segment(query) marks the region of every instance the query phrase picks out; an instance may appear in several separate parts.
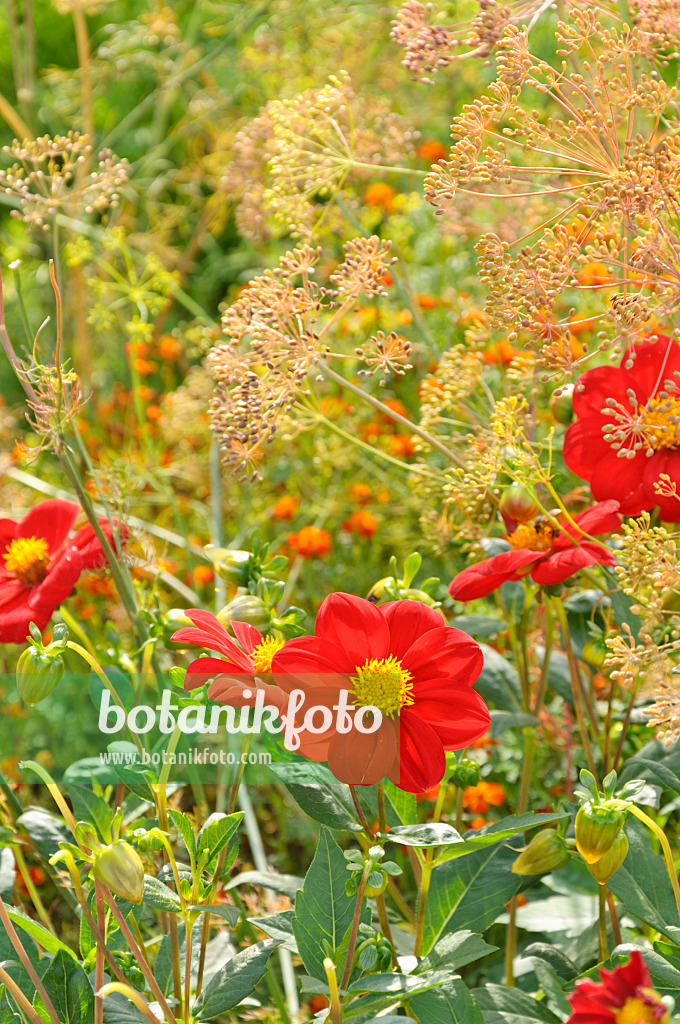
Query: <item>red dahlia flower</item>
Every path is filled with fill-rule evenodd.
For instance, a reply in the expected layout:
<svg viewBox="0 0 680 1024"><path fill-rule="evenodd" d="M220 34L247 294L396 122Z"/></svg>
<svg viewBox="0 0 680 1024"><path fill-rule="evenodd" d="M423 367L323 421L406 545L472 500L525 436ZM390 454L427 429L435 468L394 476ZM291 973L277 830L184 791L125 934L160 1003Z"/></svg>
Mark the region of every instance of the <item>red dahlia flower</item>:
<svg viewBox="0 0 680 1024"><path fill-rule="evenodd" d="M610 565L616 564L611 551L594 541L583 539L583 535L600 535L620 529L622 521L617 501L603 501L572 517L575 525L567 521L560 521L559 528L542 516L532 522L520 525L506 538L512 548L467 568L457 575L449 585L449 592L456 600L465 601L485 596L506 582L518 580L529 574L536 583L543 585L560 583L584 567L596 563Z"/></svg>
<svg viewBox="0 0 680 1024"><path fill-rule="evenodd" d="M104 554L91 526L87 525L70 537L71 530L79 511L79 506L71 502L55 499L39 503L19 522L9 519L0 519L0 643L24 643L29 633L29 624L33 621L41 631L46 627L55 609L69 596L83 569L106 565ZM111 529L105 519L100 524L111 540Z"/></svg>
<svg viewBox="0 0 680 1024"><path fill-rule="evenodd" d="M600 967L600 983L587 979L577 980L575 990L568 998L573 1010L565 1024L670 1024L670 1014L652 985L648 970L639 951L635 950L631 955L629 962L616 968L612 971Z"/></svg>
<svg viewBox="0 0 680 1024"><path fill-rule="evenodd" d="M585 372L579 380L573 396L573 406L576 420L566 431L563 451L566 464L576 474L589 482L595 500L612 498L619 501L622 515L635 515L659 505L661 519L680 522L680 501L673 496L656 494L654 487L661 474L668 474L672 483L680 483L680 343L660 335L656 342L642 341L627 350L619 367L601 366Z"/></svg>
<svg viewBox="0 0 680 1024"><path fill-rule="evenodd" d="M226 659L200 658L189 664L184 683L184 689L189 690L202 686L211 678L216 677L208 689L208 696L214 701L235 706L250 706L253 702L253 690L264 689L266 703L279 707L288 696L276 686L262 682L255 676L270 673L273 656L283 644L283 640L264 638L260 632L251 625L236 621L230 622L239 643L235 641L212 613L198 609L189 609L185 613L197 628L189 627L181 628L172 635L171 640L204 647L224 655ZM249 696L244 698L244 691L249 691Z"/></svg>
<svg viewBox="0 0 680 1024"><path fill-rule="evenodd" d="M487 731L491 719L484 701L472 688L482 668L483 658L479 645L467 633L446 626L437 612L423 604L405 599L377 607L366 600L340 592L325 599L316 618L315 635L290 640L273 656L272 671L283 691L303 690L306 700L299 716L302 720L308 707L336 708L341 690L348 690L348 704L357 708L371 705L381 710L382 720L376 732L362 733L353 723L346 733L337 729L338 721L321 732L301 727L299 753L315 761L327 761L331 771L342 783L368 785L387 777L400 788L418 794L439 783L445 771L445 749L462 749Z"/></svg>
<svg viewBox="0 0 680 1024"><path fill-rule="evenodd" d="M39 503L19 522L9 519L0 519L0 643L23 643L29 634L29 625L32 620L41 631L46 627L56 607L69 596L81 572L82 561L78 550L66 542L79 509L76 504L55 499Z"/></svg>

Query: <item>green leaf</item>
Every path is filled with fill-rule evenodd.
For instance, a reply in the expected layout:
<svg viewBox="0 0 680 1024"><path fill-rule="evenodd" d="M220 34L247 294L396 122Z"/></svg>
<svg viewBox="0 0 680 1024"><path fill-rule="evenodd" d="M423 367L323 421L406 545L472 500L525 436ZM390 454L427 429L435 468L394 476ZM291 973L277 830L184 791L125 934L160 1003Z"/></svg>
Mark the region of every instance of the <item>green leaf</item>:
<svg viewBox="0 0 680 1024"><path fill-rule="evenodd" d="M609 890L623 903L626 911L675 941L678 933L673 930L680 926L680 921L672 889L663 858L652 850L648 831L641 823L631 821L626 824L625 830L629 840L629 852L623 864L608 882Z"/></svg>
<svg viewBox="0 0 680 1024"><path fill-rule="evenodd" d="M528 813L520 816L511 815L493 824L466 835L461 843L451 845L436 859L438 863L454 859L472 852L506 840L537 826L557 821L569 815L556 813L532 814Z"/></svg>
<svg viewBox="0 0 680 1024"><path fill-rule="evenodd" d="M168 912L180 912L181 906L179 896L155 877L145 874L144 887L143 902L148 904L160 910Z"/></svg>
<svg viewBox="0 0 680 1024"><path fill-rule="evenodd" d="M142 764L139 754L134 744L127 741L114 741L108 745L107 751L112 755L117 755L119 759L118 763L110 761L117 776L135 795L145 800L153 801L153 796L149 788L149 784L157 783L158 777L152 766Z"/></svg>
<svg viewBox="0 0 680 1024"><path fill-rule="evenodd" d="M41 854L47 859L59 851L61 842L73 842L73 836L62 820L39 808L31 808L22 814L17 820L26 832Z"/></svg>
<svg viewBox="0 0 680 1024"><path fill-rule="evenodd" d="M402 845L420 848L433 847L463 842L462 838L455 828L445 823L440 822L431 824L395 826L387 833L379 835L385 840L398 843Z"/></svg>
<svg viewBox="0 0 680 1024"><path fill-rule="evenodd" d="M216 1017L237 1005L252 993L266 973L267 960L273 951L279 944L276 940L268 939L253 945L237 954L215 974L194 1004L192 1014L200 1019L210 1019Z"/></svg>
<svg viewBox="0 0 680 1024"><path fill-rule="evenodd" d="M192 868L196 865L196 840L192 825L187 815L178 810L172 809L169 813L182 838L191 862Z"/></svg>
<svg viewBox="0 0 680 1024"><path fill-rule="evenodd" d="M91 788L94 781L103 787L117 784L118 778L112 767L108 764L103 764L100 757L87 757L74 762L65 769L61 782L63 786L77 785Z"/></svg>
<svg viewBox="0 0 680 1024"><path fill-rule="evenodd" d="M12 923L27 933L47 952L55 956L61 952L66 953L70 958L77 960L76 954L64 943L50 932L42 925L28 916L24 911L7 904L6 911L8 916Z"/></svg>
<svg viewBox="0 0 680 1024"><path fill-rule="evenodd" d="M13 851L10 847L0 848L0 897L7 902L11 901L11 897L15 882L15 859Z"/></svg>
<svg viewBox="0 0 680 1024"><path fill-rule="evenodd" d="M375 993L384 993L395 994L402 997L407 997L410 992L425 991L430 988L443 984L450 979L450 974L446 971L435 971L424 975L407 975L402 973L390 972L369 975L354 982L348 987L348 992Z"/></svg>
<svg viewBox="0 0 680 1024"><path fill-rule="evenodd" d="M560 977L566 981L573 981L578 977L579 973L578 969L571 959L555 946L544 942L535 942L526 947L524 955L528 957L539 958L548 963Z"/></svg>
<svg viewBox="0 0 680 1024"><path fill-rule="evenodd" d="M228 904L218 904L216 905L191 905L190 909L204 913L214 914L225 919L231 927L235 926L241 917L241 910L237 907L232 906Z"/></svg>
<svg viewBox="0 0 680 1024"><path fill-rule="evenodd" d="M56 955L45 972L42 979L47 995L53 1004L61 1024L91 1024L94 1018L94 994L86 973L72 955L60 950ZM35 1004L43 1004L37 995Z"/></svg>
<svg viewBox="0 0 680 1024"><path fill-rule="evenodd" d="M514 667L499 653L487 645L481 644L484 660L482 671L474 687L488 703L501 709L512 712L522 712L521 688L518 673Z"/></svg>
<svg viewBox="0 0 680 1024"><path fill-rule="evenodd" d="M483 1024L483 1016L475 998L461 979L455 977L442 986L411 998L409 1005L419 1019L430 1024Z"/></svg>
<svg viewBox="0 0 680 1024"><path fill-rule="evenodd" d="M545 996L545 1001L548 1007L562 1019L568 1017L572 1010L563 989L564 983L551 964L541 958L535 958L534 970L540 986Z"/></svg>
<svg viewBox="0 0 680 1024"><path fill-rule="evenodd" d="M304 966L309 974L322 980L326 978L323 962L326 956L333 958L351 924L356 900L346 895L345 884L347 877L345 857L327 829L323 827L316 853L305 878L303 887L296 900L293 930Z"/></svg>
<svg viewBox="0 0 680 1024"><path fill-rule="evenodd" d="M501 842L497 844L478 850L463 858L445 862L435 867L431 877L429 897L425 908L423 953L427 954L444 934L465 929L482 932L504 912L506 903L519 891L521 879L509 870L518 853Z"/></svg>
<svg viewBox="0 0 680 1024"><path fill-rule="evenodd" d="M394 810L399 820L405 825L411 823L416 820L417 814L416 815L417 805L415 795L400 789L388 780L385 784L385 795L387 800Z"/></svg>
<svg viewBox="0 0 680 1024"><path fill-rule="evenodd" d="M173 991L173 964L171 942L171 936L168 932L163 938L159 946L154 965L154 975L164 995L169 997ZM197 970L200 951L200 946L202 930L202 922L197 922L194 926L192 932L192 945L191 968L192 972ZM180 978L185 979L186 959L186 926L184 922L179 922L178 928L180 963Z"/></svg>
<svg viewBox="0 0 680 1024"><path fill-rule="evenodd" d="M252 870L239 873L223 888L227 890L244 884L257 885L288 896L292 899L302 887L304 880L298 876Z"/></svg>
<svg viewBox="0 0 680 1024"><path fill-rule="evenodd" d="M103 1011L104 1024L148 1024L148 1020L135 1005L130 1002L125 996L117 992L113 992L106 996L104 1000Z"/></svg>
<svg viewBox="0 0 680 1024"><path fill-rule="evenodd" d="M95 826L100 838L107 844L110 840L110 828L114 813L103 798L95 793L91 787L70 784L69 793L73 806L74 815L77 820L89 822Z"/></svg>
<svg viewBox="0 0 680 1024"><path fill-rule="evenodd" d="M288 910L259 918L249 918L251 924L272 938L279 940L283 947L297 954L298 950L293 931L294 910Z"/></svg>
<svg viewBox="0 0 680 1024"><path fill-rule="evenodd" d="M445 936L437 942L427 957L423 959L416 970L416 973L445 966L452 970L456 970L495 951L498 947L487 944L479 934L468 930L462 930L457 933Z"/></svg>
<svg viewBox="0 0 680 1024"><path fill-rule="evenodd" d="M363 830L357 817L348 787L340 784L325 766L311 762L271 764L269 768L286 787L300 807L314 820L330 828L359 832Z"/></svg>
<svg viewBox="0 0 680 1024"><path fill-rule="evenodd" d="M475 637L490 637L504 630L506 626L504 622L496 618L479 614L465 614L456 617L451 621L450 625L467 633Z"/></svg>
<svg viewBox="0 0 680 1024"><path fill-rule="evenodd" d="M560 1024L560 1019L539 1001L516 988L510 989L504 986L491 984L484 988L472 990L483 1013L485 1024L534 1024L539 1021L543 1024Z"/></svg>
<svg viewBox="0 0 680 1024"><path fill-rule="evenodd" d="M538 721L535 716L524 712L512 712L500 710L490 710L491 722L491 728L490 730L492 737L496 737L508 729L531 727L537 727Z"/></svg>
<svg viewBox="0 0 680 1024"><path fill-rule="evenodd" d="M211 863L221 850L225 847L237 830L243 817L243 811L228 815L212 814L199 833L198 851L202 862L206 866Z"/></svg>

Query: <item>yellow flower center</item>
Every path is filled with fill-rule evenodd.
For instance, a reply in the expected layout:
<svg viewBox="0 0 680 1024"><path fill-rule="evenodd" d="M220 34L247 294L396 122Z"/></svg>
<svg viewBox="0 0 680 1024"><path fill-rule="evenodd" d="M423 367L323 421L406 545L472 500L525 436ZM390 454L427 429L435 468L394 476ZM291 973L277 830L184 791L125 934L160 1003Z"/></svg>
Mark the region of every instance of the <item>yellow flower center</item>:
<svg viewBox="0 0 680 1024"><path fill-rule="evenodd" d="M665 393L658 395L651 399L642 415L640 424L653 450L672 449L680 449L680 398L672 397Z"/></svg>
<svg viewBox="0 0 680 1024"><path fill-rule="evenodd" d="M506 537L513 550L524 550L543 551L551 548L560 531L548 521L539 517L532 522L521 525L511 534Z"/></svg>
<svg viewBox="0 0 680 1024"><path fill-rule="evenodd" d="M403 669L399 660L392 655L385 659L368 659L363 666L356 668L357 675L351 677L353 702L357 707L371 705L379 709L384 715L392 719L404 706L413 705L411 674L408 670Z"/></svg>
<svg viewBox="0 0 680 1024"><path fill-rule="evenodd" d="M268 637L255 647L251 655L253 666L255 672L270 672L273 658L277 651L284 645L284 640L273 637Z"/></svg>
<svg viewBox="0 0 680 1024"><path fill-rule="evenodd" d="M660 1018L654 1014L662 1004L658 1001L656 1008L648 1001L638 997L632 997L627 999L624 1005L616 1014L615 1018L616 1024L669 1024L671 1015L667 1012ZM654 993L655 1002L659 997Z"/></svg>
<svg viewBox="0 0 680 1024"><path fill-rule="evenodd" d="M50 560L48 544L45 539L33 536L26 538L19 538L12 541L8 546L4 556L5 567L8 572L14 573L21 582L28 585L35 584L45 577Z"/></svg>

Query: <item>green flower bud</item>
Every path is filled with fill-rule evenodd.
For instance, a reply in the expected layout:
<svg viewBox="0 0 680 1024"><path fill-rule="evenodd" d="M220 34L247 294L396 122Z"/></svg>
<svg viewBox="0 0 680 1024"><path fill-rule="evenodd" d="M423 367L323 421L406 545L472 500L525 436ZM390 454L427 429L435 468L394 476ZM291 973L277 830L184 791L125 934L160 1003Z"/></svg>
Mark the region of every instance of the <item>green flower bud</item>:
<svg viewBox="0 0 680 1024"><path fill-rule="evenodd" d="M241 550L217 547L207 544L204 549L206 556L212 561L216 574L222 579L235 586L246 586L249 580L252 557L250 552Z"/></svg>
<svg viewBox="0 0 680 1024"><path fill-rule="evenodd" d="M394 577L385 577L375 583L371 588L366 598L373 603L377 603L389 596L388 591L393 591L398 584Z"/></svg>
<svg viewBox="0 0 680 1024"><path fill-rule="evenodd" d="M135 904L142 903L144 887L144 867L138 852L124 840L118 840L95 855L91 872L92 876L110 889L113 894Z"/></svg>
<svg viewBox="0 0 680 1024"><path fill-rule="evenodd" d="M565 841L562 835L554 829L545 829L538 833L521 852L510 868L515 875L525 875L542 874L554 871L566 865L569 860L569 852Z"/></svg>
<svg viewBox="0 0 680 1024"><path fill-rule="evenodd" d="M591 637L584 646L582 654L585 661L594 668L600 668L604 663L608 650L606 645L602 639L596 639Z"/></svg>
<svg viewBox="0 0 680 1024"><path fill-rule="evenodd" d="M64 673L64 665L61 656L62 647L59 643L59 650L49 650L52 645L40 650L32 646L22 653L17 664L16 673L17 685L20 698L28 705L35 705L49 696L56 688Z"/></svg>
<svg viewBox="0 0 680 1024"><path fill-rule="evenodd" d="M573 418L573 385L568 385L565 387L561 388L559 394L553 393L549 401L549 407L556 421L565 425L569 424Z"/></svg>
<svg viewBox="0 0 680 1024"><path fill-rule="evenodd" d="M596 862L587 864L588 870L597 881L603 884L607 882L623 863L627 855L629 847L629 842L625 832L621 831L615 839L609 850Z"/></svg>
<svg viewBox="0 0 680 1024"><path fill-rule="evenodd" d="M580 808L576 816L575 825L575 832L577 849L588 865L592 864L599 860L610 850L625 821L625 815L622 810L604 805L594 805L590 802L586 802Z"/></svg>
<svg viewBox="0 0 680 1024"><path fill-rule="evenodd" d="M379 884L366 884L364 891L364 895L368 897L374 897L384 893L388 885L389 878L387 874L377 869L368 876L368 882L378 882L378 878L380 878Z"/></svg>
<svg viewBox="0 0 680 1024"><path fill-rule="evenodd" d="M271 621L271 614L260 597L247 594L236 597L219 612L217 613L217 617L221 624L226 627L233 621L245 622L262 632L269 628Z"/></svg>
<svg viewBox="0 0 680 1024"><path fill-rule="evenodd" d="M457 764L451 776L451 781L458 787L463 789L468 787L478 785L480 774L479 765L473 759L463 758Z"/></svg>
<svg viewBox="0 0 680 1024"><path fill-rule="evenodd" d="M530 493L519 485L514 485L504 490L499 506L499 510L505 522L509 520L515 523L524 523L532 521L541 511Z"/></svg>

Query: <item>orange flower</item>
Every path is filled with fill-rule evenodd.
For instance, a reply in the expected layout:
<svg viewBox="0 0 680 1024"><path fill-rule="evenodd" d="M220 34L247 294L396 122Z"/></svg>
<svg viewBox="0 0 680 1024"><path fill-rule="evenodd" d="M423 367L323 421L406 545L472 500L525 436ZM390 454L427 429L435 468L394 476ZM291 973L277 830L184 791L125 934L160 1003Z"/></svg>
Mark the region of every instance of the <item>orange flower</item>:
<svg viewBox="0 0 680 1024"><path fill-rule="evenodd" d="M298 507L298 501L293 495L285 495L277 500L272 513L272 519L288 520L292 518Z"/></svg>
<svg viewBox="0 0 680 1024"><path fill-rule="evenodd" d="M378 182L369 185L364 195L364 201L367 205L382 208L386 213L390 213L393 208L393 201L396 194L395 190L387 184Z"/></svg>
<svg viewBox="0 0 680 1024"><path fill-rule="evenodd" d="M447 150L443 143L438 140L432 139L428 139L419 146L417 150L417 155L426 162L433 164L442 159L446 159Z"/></svg>
<svg viewBox="0 0 680 1024"><path fill-rule="evenodd" d="M356 533L363 537L369 538L375 533L377 526L377 520L375 516L366 510L360 509L352 513L349 517L343 524L342 528L346 531Z"/></svg>
<svg viewBox="0 0 680 1024"><path fill-rule="evenodd" d="M158 349L158 353L161 358L168 361L176 359L180 350L180 345L177 339L170 335L164 335L159 339Z"/></svg>
<svg viewBox="0 0 680 1024"><path fill-rule="evenodd" d="M601 262L588 262L582 266L579 272L575 275L578 282L582 285L590 287L605 287L614 285L615 281L606 266Z"/></svg>
<svg viewBox="0 0 680 1024"><path fill-rule="evenodd" d="M415 453L416 447L415 438L408 434L396 434L389 439L389 449L390 453L396 456L406 457L410 457Z"/></svg>
<svg viewBox="0 0 680 1024"><path fill-rule="evenodd" d="M423 309L430 309L434 308L438 305L438 301L433 296L417 293L414 298L419 307Z"/></svg>
<svg viewBox="0 0 680 1024"><path fill-rule="evenodd" d="M312 526L305 526L299 532L288 534L287 541L289 547L303 558L324 557L332 550L332 539L328 531Z"/></svg>
<svg viewBox="0 0 680 1024"><path fill-rule="evenodd" d="M192 573L195 584L199 586L203 586L209 584L214 578L214 571L208 566L199 565L194 568Z"/></svg>
<svg viewBox="0 0 680 1024"><path fill-rule="evenodd" d="M463 800L465 809L474 814L485 814L491 806L500 806L505 800L505 791L503 786L497 783L481 780L477 785L467 787L464 791Z"/></svg>
<svg viewBox="0 0 680 1024"><path fill-rule="evenodd" d="M138 357L134 361L134 367L141 376L147 376L152 374L158 369L158 365L156 362Z"/></svg>
<svg viewBox="0 0 680 1024"><path fill-rule="evenodd" d="M318 995L313 995L310 999L308 1004L309 1008L312 1013L317 1013L329 1006L328 999L323 993Z"/></svg>
<svg viewBox="0 0 680 1024"><path fill-rule="evenodd" d="M366 504L371 498L371 489L369 485L361 483L356 483L350 488L349 495L352 500L361 505Z"/></svg>
<svg viewBox="0 0 680 1024"><path fill-rule="evenodd" d="M521 350L514 347L507 341L503 340L483 351L483 360L486 365L494 365L501 363L505 366L510 365L515 358L521 354Z"/></svg>

